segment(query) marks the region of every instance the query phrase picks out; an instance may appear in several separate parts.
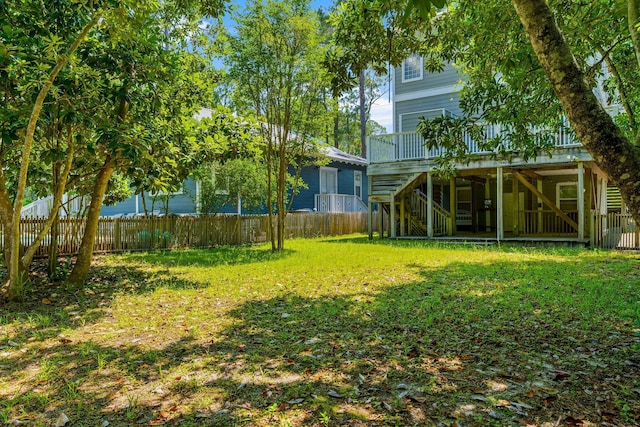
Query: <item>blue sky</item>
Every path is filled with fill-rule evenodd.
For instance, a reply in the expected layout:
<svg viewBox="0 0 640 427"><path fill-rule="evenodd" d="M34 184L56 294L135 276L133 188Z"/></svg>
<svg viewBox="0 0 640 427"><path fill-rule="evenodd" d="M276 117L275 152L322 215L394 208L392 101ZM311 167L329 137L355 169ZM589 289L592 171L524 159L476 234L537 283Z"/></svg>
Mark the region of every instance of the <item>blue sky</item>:
<svg viewBox="0 0 640 427"><path fill-rule="evenodd" d="M389 96L386 92L372 107L371 113L373 121L374 120L387 129L387 132L392 132L392 105L389 101ZM321 8L326 11L330 11L333 1L331 0L315 0L310 3L314 9ZM229 4L242 10L246 3L244 0L230 2ZM223 19L223 20L227 26L232 26L233 22L228 13ZM387 86L384 90L388 90Z"/></svg>

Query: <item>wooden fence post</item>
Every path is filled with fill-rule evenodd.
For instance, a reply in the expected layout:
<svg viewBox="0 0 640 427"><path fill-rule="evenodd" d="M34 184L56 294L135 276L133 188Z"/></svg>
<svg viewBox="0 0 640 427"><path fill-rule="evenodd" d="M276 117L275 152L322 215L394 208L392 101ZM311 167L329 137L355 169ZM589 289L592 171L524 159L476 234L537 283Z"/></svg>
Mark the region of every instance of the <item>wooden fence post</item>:
<svg viewBox="0 0 640 427"><path fill-rule="evenodd" d="M114 221L114 227L113 231L114 235L114 250L119 251L117 250L121 250L121 237L120 222L120 218L116 218Z"/></svg>

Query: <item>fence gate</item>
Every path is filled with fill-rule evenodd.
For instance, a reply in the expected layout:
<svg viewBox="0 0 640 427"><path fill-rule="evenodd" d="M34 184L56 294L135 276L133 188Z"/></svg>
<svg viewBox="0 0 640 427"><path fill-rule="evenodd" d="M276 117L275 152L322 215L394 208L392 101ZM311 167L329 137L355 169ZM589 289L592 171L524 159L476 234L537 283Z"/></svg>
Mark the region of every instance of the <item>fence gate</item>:
<svg viewBox="0 0 640 427"><path fill-rule="evenodd" d="M640 249L640 229L630 214L626 213L612 213L602 214L592 211L591 232L591 247L611 249L633 250Z"/></svg>

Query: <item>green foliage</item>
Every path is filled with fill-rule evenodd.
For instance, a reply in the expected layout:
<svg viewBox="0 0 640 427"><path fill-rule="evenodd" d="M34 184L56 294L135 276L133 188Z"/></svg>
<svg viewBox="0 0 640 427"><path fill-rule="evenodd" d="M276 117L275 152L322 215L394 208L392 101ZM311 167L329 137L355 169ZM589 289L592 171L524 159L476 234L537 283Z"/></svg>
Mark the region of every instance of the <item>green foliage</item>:
<svg viewBox="0 0 640 427"><path fill-rule="evenodd" d="M325 57L325 65L332 74L332 86L337 93L342 93L356 85L359 72L370 68L379 75L387 74L387 65L398 66L409 54L421 51L429 31L429 22L422 19L408 18L404 11L410 10L409 4L404 0L363 2L356 0L342 1L328 19L333 29L332 38L332 46ZM435 11L429 1L414 1L410 4L421 4L421 10Z"/></svg>
<svg viewBox="0 0 640 427"><path fill-rule="evenodd" d="M267 188L266 179L266 169L259 159L253 158L238 158L222 162L211 163L203 165L194 171L191 176L199 182L200 189L198 194L189 194L200 208L199 213L218 213L225 205L234 205L241 199L243 212L256 212L265 205Z"/></svg>
<svg viewBox="0 0 640 427"><path fill-rule="evenodd" d="M429 19L430 25L422 52L428 60L455 64L464 79L461 83L460 102L465 118L460 120L442 119L424 121L419 130L427 138L437 137L437 143L449 149L447 163L466 158L466 151L457 138L462 131L467 131L476 142L500 156L505 154L504 147L508 139L510 148L525 158L533 158L541 152L547 152L553 147L555 135L560 128L572 134L571 128L561 120L563 110L533 50L511 3L499 1L478 2L462 1L452 2L442 13ZM621 108L612 111L618 124L631 141L639 131L635 117L640 106L634 82L638 77L638 64L627 24L626 9L614 0L600 0L586 4L563 1L550 2L554 15L570 49L590 86L596 90L604 107L616 105ZM476 130L485 124L501 124L501 136L489 139ZM412 13L425 18L420 9L415 8Z"/></svg>
<svg viewBox="0 0 640 427"><path fill-rule="evenodd" d="M360 139L360 112L358 108L359 100L359 91L357 86L346 91L340 98L338 104L338 111L334 120L334 125L332 138L327 138L327 142L346 152L361 156L362 154L362 145ZM371 119L371 108L376 101L385 95L384 88L388 82L383 78L368 70L365 74L365 99L366 135L370 135L386 133L386 129L375 121Z"/></svg>
<svg viewBox="0 0 640 427"><path fill-rule="evenodd" d="M115 170L118 177L127 176L134 187L166 188L184 179L186 168L179 162L191 152L192 144L189 133L196 127L189 124L198 108L209 103L213 99L211 81L215 80L209 61L194 45L202 35L199 24L205 12L218 16L224 3L219 0L199 2L192 0L116 0L112 1L64 0L51 3L32 0L21 1L9 0L0 4L0 16L3 24L0 29L0 86L4 95L0 113L0 218L6 230L13 229L11 204L21 203L24 187L37 195L72 193L78 195L88 195L94 191L95 178L104 171ZM105 199L111 203L127 196L123 179L114 179ZM39 243L37 238L25 254L32 254ZM26 126L29 119L36 125L33 134ZM31 255L24 255L24 264L29 265ZM71 46L78 47L72 56L68 53ZM185 34L193 37L187 42Z"/></svg>

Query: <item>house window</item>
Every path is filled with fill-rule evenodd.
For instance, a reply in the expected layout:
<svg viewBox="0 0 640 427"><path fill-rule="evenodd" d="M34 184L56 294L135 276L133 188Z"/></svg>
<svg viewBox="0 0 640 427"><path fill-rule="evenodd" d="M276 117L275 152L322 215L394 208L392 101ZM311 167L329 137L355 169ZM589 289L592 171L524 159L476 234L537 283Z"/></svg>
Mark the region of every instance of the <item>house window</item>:
<svg viewBox="0 0 640 427"><path fill-rule="evenodd" d="M423 65L423 58L418 55L412 55L404 60L402 64L402 82L408 82L422 79L424 66Z"/></svg>
<svg viewBox="0 0 640 427"><path fill-rule="evenodd" d="M354 193L358 198L362 198L362 171L358 171L354 170Z"/></svg>
<svg viewBox="0 0 640 427"><path fill-rule="evenodd" d="M337 194L337 177L338 173L336 168L324 167L320 167L320 194Z"/></svg>
<svg viewBox="0 0 640 427"><path fill-rule="evenodd" d="M557 183L556 188L557 199L556 202L558 207L564 212L577 211L578 207L577 201L578 197L577 184L574 182L563 182L561 183Z"/></svg>

